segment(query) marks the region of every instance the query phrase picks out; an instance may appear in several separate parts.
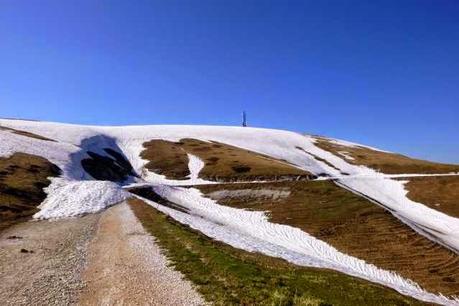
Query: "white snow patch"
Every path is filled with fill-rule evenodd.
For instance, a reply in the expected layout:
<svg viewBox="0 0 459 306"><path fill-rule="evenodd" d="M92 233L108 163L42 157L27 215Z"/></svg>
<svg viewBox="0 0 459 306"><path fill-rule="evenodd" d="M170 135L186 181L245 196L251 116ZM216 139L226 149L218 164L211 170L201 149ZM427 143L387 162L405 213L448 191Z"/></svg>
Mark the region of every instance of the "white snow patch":
<svg viewBox="0 0 459 306"><path fill-rule="evenodd" d="M386 178L401 178L420 177L437 177L441 176L442 177L455 176L459 176L459 172L456 173L452 172L451 173L437 174L395 174L385 175Z"/></svg>
<svg viewBox="0 0 459 306"><path fill-rule="evenodd" d="M339 154L345 158L345 159L353 161L354 159L355 161L354 157L353 157L349 155L350 153L346 151L339 151L338 154Z"/></svg>
<svg viewBox="0 0 459 306"><path fill-rule="evenodd" d="M128 192L124 191L120 186L112 182L106 181L69 181L59 178L53 178L50 186L44 190L49 194L43 203L39 205L40 211L35 214L33 218L40 219L50 219L77 216L89 213L94 213L102 210L110 206L121 202L131 196Z"/></svg>
<svg viewBox="0 0 459 306"><path fill-rule="evenodd" d="M200 171L204 168L205 164L201 159L196 156L192 154L187 153L187 154L189 161L188 165L190 174L189 178L192 184L194 184L204 180L199 179L199 175Z"/></svg>

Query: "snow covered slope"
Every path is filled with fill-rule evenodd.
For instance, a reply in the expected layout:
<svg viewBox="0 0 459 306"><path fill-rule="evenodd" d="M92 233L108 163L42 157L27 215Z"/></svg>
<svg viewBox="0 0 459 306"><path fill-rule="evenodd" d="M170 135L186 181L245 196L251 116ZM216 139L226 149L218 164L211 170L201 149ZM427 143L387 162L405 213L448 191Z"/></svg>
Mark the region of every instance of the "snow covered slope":
<svg viewBox="0 0 459 306"><path fill-rule="evenodd" d="M390 272L379 269L360 260L342 253L294 227L271 224L262 213L231 210L204 199L192 189L188 190L175 186L209 183L199 178L199 171L206 165L198 157L188 154L190 173L189 180L175 181L145 170L146 161L140 157L144 143L153 139L176 141L186 138L220 142L282 160L316 175L321 179L331 179L344 188L368 198L387 209L395 216L421 234L456 251L459 251L459 220L407 198L403 182L364 166L351 164L349 156L337 156L317 146L314 137L287 131L253 128L205 126L142 126L110 127L84 126L58 123L0 119L0 126L36 134L55 141L43 140L22 135L9 130L0 130L0 157L8 157L16 151L41 156L60 167L64 174L59 178L55 178L47 189L48 197L40 206L41 211L36 214L35 218L58 218L94 212L117 203L131 195L122 188L128 185L150 185L165 198L174 200L193 212L188 214L152 203L159 209L180 221L202 231L207 235L238 247L284 258L298 264L330 268L377 282L423 300L446 304L455 302L451 299L427 293L412 282ZM88 151L110 158L106 152L107 148L119 153L132 165L135 174L122 182L95 181L81 166L81 161L89 157ZM334 140L345 146L352 146L356 144ZM225 234L229 229L232 235Z"/></svg>

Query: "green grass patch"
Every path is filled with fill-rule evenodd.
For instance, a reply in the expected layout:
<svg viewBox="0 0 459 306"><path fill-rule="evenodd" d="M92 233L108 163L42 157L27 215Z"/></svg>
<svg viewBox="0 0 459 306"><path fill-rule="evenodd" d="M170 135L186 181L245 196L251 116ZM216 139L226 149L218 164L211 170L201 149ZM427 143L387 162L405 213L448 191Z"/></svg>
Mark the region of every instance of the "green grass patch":
<svg viewBox="0 0 459 306"><path fill-rule="evenodd" d="M270 257L233 248L225 244L213 240L185 226L180 224L136 198L128 202L146 230L156 238L158 244L162 247L174 268L181 272L196 285L198 290L206 300L217 305L395 305L421 305L422 303L400 294L393 290L331 270L299 267L288 263L280 259Z"/></svg>

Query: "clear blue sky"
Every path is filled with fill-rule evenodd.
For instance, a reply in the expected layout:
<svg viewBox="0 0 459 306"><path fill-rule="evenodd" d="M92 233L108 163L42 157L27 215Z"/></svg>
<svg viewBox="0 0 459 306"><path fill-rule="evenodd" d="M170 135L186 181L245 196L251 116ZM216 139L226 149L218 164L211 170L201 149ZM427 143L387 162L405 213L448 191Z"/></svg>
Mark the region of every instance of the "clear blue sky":
<svg viewBox="0 0 459 306"><path fill-rule="evenodd" d="M92 0L86 1L0 0L0 116L28 118L88 124L201 124L240 125L241 110L247 110L249 126L280 128L338 137L424 158L459 163L459 0L306 1L258 1L216 0L174 1Z"/></svg>

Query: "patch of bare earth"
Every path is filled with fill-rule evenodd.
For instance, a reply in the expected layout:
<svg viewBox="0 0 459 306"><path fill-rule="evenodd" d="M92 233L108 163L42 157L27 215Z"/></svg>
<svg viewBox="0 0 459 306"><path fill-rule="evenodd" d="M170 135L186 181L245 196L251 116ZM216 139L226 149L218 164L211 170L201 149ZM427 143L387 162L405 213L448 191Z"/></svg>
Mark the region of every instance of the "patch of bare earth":
<svg viewBox="0 0 459 306"><path fill-rule="evenodd" d="M145 150L141 152L140 156L149 162L145 166L147 169L157 174L165 175L169 179L185 179L190 173L188 167L188 158L185 150L181 147L179 143L156 139L158 140L152 140L143 144Z"/></svg>
<svg viewBox="0 0 459 306"><path fill-rule="evenodd" d="M414 201L418 202L437 210L454 217L459 218L459 176L437 176L433 177L419 177L409 178L405 186L408 191L407 197Z"/></svg>
<svg viewBox="0 0 459 306"><path fill-rule="evenodd" d="M84 280L87 286L83 292L79 304L84 305L200 305L204 302L188 281L184 280L182 275L168 266L168 261L154 241L153 237L146 233L142 226L126 203L122 203L111 208L104 212L100 220L95 238L90 244L88 265L84 273Z"/></svg>
<svg viewBox="0 0 459 306"><path fill-rule="evenodd" d="M423 237L401 222L386 210L328 181L310 181L308 182L289 182L254 184L209 185L197 186L205 195L216 200L221 204L234 207L267 212L272 222L295 226L335 247L342 252L360 258L381 268L394 271L405 277L413 280L431 292L440 292L446 295L459 295L459 256L451 251Z"/></svg>
<svg viewBox="0 0 459 306"><path fill-rule="evenodd" d="M154 140L144 143L145 150L141 153L141 157L149 161L146 166L147 169L156 173L165 175L167 178L176 179L185 179L189 173L187 153L193 154L203 160L205 165L201 171L199 176L204 179L220 181L232 181L288 179L308 179L312 177L311 174L292 165L284 161L275 159L258 153L218 142L207 142L195 139L182 139L178 142L173 142L161 140Z"/></svg>
<svg viewBox="0 0 459 306"><path fill-rule="evenodd" d="M1 305L69 305L77 303L80 292L84 285L80 278L85 264L87 245L94 235L99 215L89 215L85 217L55 221L34 221L17 224L0 233L0 297Z"/></svg>
<svg viewBox="0 0 459 306"><path fill-rule="evenodd" d="M9 157L4 158L0 158L0 231L18 222L26 220L37 211L37 206L45 199L46 195L43 189L50 184L49 177L59 176L60 172L59 168L42 157L18 152Z"/></svg>
<svg viewBox="0 0 459 306"><path fill-rule="evenodd" d="M3 126L0 126L0 131L9 131L22 136L33 138L40 140L51 141L56 141L54 140L40 135L25 131L21 130L19 130Z"/></svg>
<svg viewBox="0 0 459 306"><path fill-rule="evenodd" d="M383 152L360 146L349 146L341 145L323 137L316 137L315 145L324 150L328 151L352 164L359 165L363 165L387 174L410 174L412 173L427 174L459 172L459 165L453 165L437 163L423 160L415 159L399 154ZM352 158L346 158L346 156L350 157Z"/></svg>

